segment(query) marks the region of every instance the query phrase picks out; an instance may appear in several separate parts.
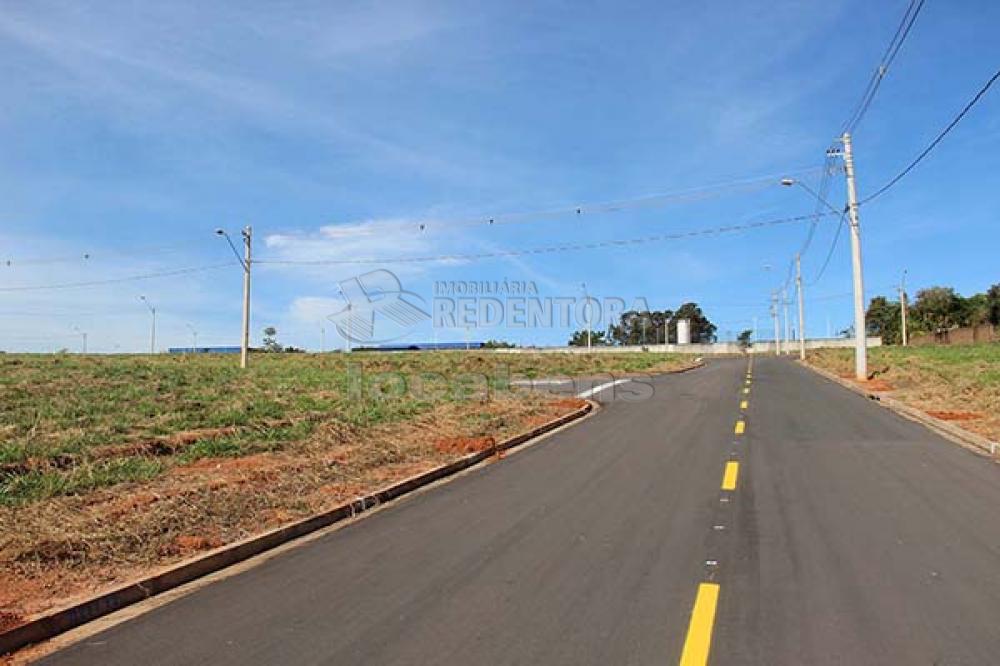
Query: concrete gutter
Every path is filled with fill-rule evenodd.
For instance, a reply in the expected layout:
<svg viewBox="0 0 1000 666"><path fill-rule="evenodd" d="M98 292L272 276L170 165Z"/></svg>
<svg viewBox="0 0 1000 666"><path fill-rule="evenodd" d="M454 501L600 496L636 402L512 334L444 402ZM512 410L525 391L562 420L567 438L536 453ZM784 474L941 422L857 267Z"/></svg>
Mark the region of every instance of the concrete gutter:
<svg viewBox="0 0 1000 666"><path fill-rule="evenodd" d="M8 654L27 646L47 640L86 623L233 565L321 529L372 510L433 483L461 472L583 417L593 411L597 404L588 400L585 406L479 452L469 454L455 461L401 481L321 513L213 550L144 578L40 616L0 634L0 655Z"/></svg>
<svg viewBox="0 0 1000 666"><path fill-rule="evenodd" d="M995 459L1000 459L1000 445L978 434L964 429L949 422L932 416L899 400L880 392L873 392L851 381L809 363L798 362L814 372L852 391L868 398L880 405L908 419L922 424L945 438L974 452Z"/></svg>

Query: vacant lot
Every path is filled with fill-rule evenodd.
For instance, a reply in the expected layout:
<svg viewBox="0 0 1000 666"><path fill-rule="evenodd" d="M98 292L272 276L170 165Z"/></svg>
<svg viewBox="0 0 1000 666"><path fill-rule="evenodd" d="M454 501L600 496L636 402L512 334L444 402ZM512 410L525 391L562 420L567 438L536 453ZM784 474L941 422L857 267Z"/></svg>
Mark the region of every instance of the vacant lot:
<svg viewBox="0 0 1000 666"><path fill-rule="evenodd" d="M958 425L1000 442L1000 344L971 345L908 347L883 347L870 349L869 370L876 375L867 385L875 391L887 391L893 396L932 415L953 421ZM839 349L810 351L808 361L848 378L853 377L853 351Z"/></svg>
<svg viewBox="0 0 1000 666"><path fill-rule="evenodd" d="M240 371L233 356L0 356L0 626L148 570L335 505L363 493L470 452L573 410L580 400L510 389L511 379L671 370L691 363L687 358L654 354L551 355L445 352L418 354L254 355L249 371Z"/></svg>

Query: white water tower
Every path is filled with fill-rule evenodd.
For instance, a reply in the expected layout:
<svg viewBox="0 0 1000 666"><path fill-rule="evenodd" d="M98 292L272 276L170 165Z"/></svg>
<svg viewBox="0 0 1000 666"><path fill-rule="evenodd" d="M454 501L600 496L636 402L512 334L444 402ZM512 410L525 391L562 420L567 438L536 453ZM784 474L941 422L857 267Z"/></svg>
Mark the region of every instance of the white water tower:
<svg viewBox="0 0 1000 666"><path fill-rule="evenodd" d="M677 330L677 344L691 344L691 323L689 319L679 319L676 324Z"/></svg>

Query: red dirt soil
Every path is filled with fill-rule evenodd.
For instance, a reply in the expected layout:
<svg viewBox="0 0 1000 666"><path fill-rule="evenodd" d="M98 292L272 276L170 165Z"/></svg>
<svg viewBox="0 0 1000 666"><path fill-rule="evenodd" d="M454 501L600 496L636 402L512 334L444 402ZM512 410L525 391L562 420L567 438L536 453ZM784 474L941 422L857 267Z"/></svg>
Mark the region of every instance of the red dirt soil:
<svg viewBox="0 0 1000 666"><path fill-rule="evenodd" d="M982 414L972 412L950 411L945 410L941 411L927 411L926 413L931 416L940 419L950 421L958 421L975 420L984 418Z"/></svg>
<svg viewBox="0 0 1000 666"><path fill-rule="evenodd" d="M495 445L495 439L489 435L485 437L452 437L439 439L434 442L434 446L437 451L443 453L452 453L465 454L483 451L489 449Z"/></svg>

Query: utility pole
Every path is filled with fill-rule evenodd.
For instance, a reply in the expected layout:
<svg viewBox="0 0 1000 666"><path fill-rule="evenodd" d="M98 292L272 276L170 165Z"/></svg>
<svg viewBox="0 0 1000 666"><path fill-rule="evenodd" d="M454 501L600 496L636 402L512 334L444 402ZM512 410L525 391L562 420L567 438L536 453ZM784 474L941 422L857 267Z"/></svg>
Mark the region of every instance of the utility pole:
<svg viewBox="0 0 1000 666"><path fill-rule="evenodd" d="M192 343L191 353L195 353L197 349L197 332L195 328L188 322L187 327L192 333Z"/></svg>
<svg viewBox="0 0 1000 666"><path fill-rule="evenodd" d="M796 254L796 282L798 301L798 317L799 339L799 354L800 360L804 361L806 357L805 348L805 333L804 310L804 299L801 270L801 258L800 254Z"/></svg>
<svg viewBox="0 0 1000 666"><path fill-rule="evenodd" d="M589 352L591 349L591 323L590 319L589 296L587 292L587 288L585 283L581 284L584 294L584 307L586 312L587 326L587 348Z"/></svg>
<svg viewBox="0 0 1000 666"><path fill-rule="evenodd" d="M154 307L144 295L139 297L146 305L150 311L152 316L152 322L150 344L150 354L155 354L156 328L156 312L155 305Z"/></svg>
<svg viewBox="0 0 1000 666"><path fill-rule="evenodd" d="M906 278L906 269L903 270L899 291L901 310L901 336L902 346L908 346L907 314L907 298L905 282Z"/></svg>
<svg viewBox="0 0 1000 666"><path fill-rule="evenodd" d="M251 286L252 227L248 224L242 231L244 243L244 262L243 301L241 355L241 368L247 368L249 353L250 302Z"/></svg>
<svg viewBox="0 0 1000 666"><path fill-rule="evenodd" d="M81 335L82 341L82 354L87 354L87 333L74 325L73 330Z"/></svg>
<svg viewBox="0 0 1000 666"><path fill-rule="evenodd" d="M789 302L787 295L787 289L782 289L782 301L784 317L784 345L783 350L785 354L790 353L790 342L791 338L790 331L790 323L788 310Z"/></svg>
<svg viewBox="0 0 1000 666"><path fill-rule="evenodd" d="M325 353L325 327L321 325L320 329L321 335L321 344L320 351L321 353Z"/></svg>
<svg viewBox="0 0 1000 666"><path fill-rule="evenodd" d="M347 319L347 323L348 333L345 340L346 344L346 352L350 354L352 347L352 338L353 334L352 319L352 305L349 301L347 304L347 310L348 314Z"/></svg>
<svg viewBox="0 0 1000 666"><path fill-rule="evenodd" d="M773 321L774 327L775 355L780 356L781 352L780 326L777 305L778 293L773 291L771 305L770 309Z"/></svg>
<svg viewBox="0 0 1000 666"><path fill-rule="evenodd" d="M215 233L225 238L243 269L244 274L243 287L243 305L240 367L245 369L248 365L249 349L250 301L251 256L252 234L252 228L248 225L241 231L244 243L244 252L242 258L231 239L224 229L216 229Z"/></svg>
<svg viewBox="0 0 1000 666"><path fill-rule="evenodd" d="M851 136L849 132L845 132L842 137L844 166L847 183L848 209L850 224L852 259L854 303L855 355L855 375L858 380L867 380L867 364L866 331L862 258L859 216Z"/></svg>

